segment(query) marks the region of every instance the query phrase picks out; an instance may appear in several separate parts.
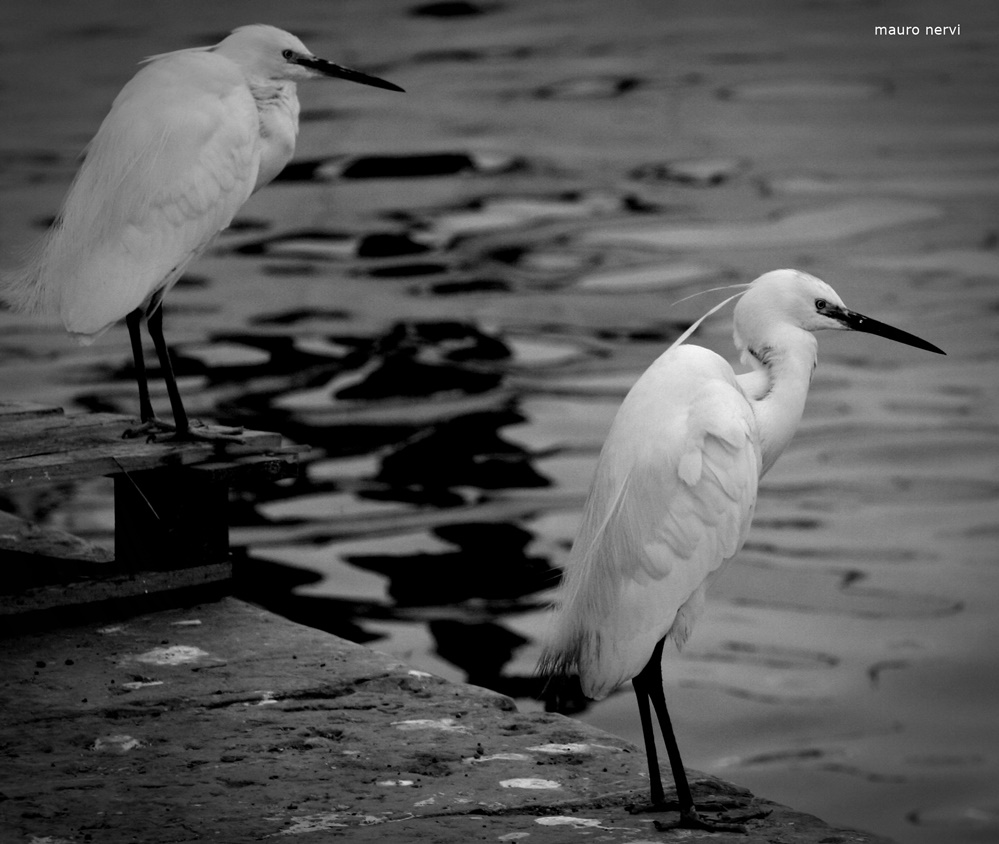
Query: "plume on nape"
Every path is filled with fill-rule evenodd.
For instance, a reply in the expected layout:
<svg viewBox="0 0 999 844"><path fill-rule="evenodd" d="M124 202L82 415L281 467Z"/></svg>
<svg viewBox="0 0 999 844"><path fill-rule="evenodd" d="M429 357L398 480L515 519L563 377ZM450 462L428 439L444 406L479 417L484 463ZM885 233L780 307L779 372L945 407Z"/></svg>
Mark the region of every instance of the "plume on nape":
<svg viewBox="0 0 999 844"><path fill-rule="evenodd" d="M672 350L687 340L699 327L706 319L718 311L730 302L744 294L751 284L742 284L730 285L697 292L674 302L674 306L697 296L707 293L736 288L743 288L737 293L727 298L707 311L692 324L672 343L667 351Z"/></svg>

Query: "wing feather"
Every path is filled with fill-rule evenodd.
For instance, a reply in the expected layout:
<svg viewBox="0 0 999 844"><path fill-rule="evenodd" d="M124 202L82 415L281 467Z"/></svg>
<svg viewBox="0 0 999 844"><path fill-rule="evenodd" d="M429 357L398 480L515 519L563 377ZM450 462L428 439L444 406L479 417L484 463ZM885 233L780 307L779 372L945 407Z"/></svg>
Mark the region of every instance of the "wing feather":
<svg viewBox="0 0 999 844"><path fill-rule="evenodd" d="M552 635L540 666L544 673L579 673L585 693L598 699L642 669L658 639L670 633L680 646L689 634L711 578L743 545L755 505L761 461L754 415L727 362L710 351L682 345L665 353L636 383L622 405L604 445L565 576Z"/></svg>

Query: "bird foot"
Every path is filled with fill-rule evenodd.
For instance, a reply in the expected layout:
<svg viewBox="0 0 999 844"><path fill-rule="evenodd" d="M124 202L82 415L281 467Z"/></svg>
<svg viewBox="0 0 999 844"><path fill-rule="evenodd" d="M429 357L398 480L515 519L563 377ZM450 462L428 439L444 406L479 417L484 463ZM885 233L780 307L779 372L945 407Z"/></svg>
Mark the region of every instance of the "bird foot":
<svg viewBox="0 0 999 844"><path fill-rule="evenodd" d="M209 425L199 421L194 421L186 431L177 433L177 438L184 440L193 440L211 442L223 442L240 443L244 442L243 436L244 428L240 426L236 427L216 425Z"/></svg>
<svg viewBox="0 0 999 844"><path fill-rule="evenodd" d="M225 442L242 443L244 428L205 424L195 419L185 430L178 430L175 424L154 418L142 422L138 427L126 429L123 433L123 438L133 438L145 436L148 442L186 441ZM162 435L166 435L163 440L157 438Z"/></svg>
<svg viewBox="0 0 999 844"><path fill-rule="evenodd" d="M771 814L771 809L762 809L737 815L727 814L730 809L745 809L751 806L749 802L731 799L722 799L700 802L697 807L681 808L677 801L672 800L629 807L629 811L634 814L648 812L679 811L679 818L674 821L665 821L655 820L654 824L657 830L664 831L675 829L695 829L716 832L748 833L746 822L765 818ZM709 812L718 812L717 817L706 817L697 810Z"/></svg>
<svg viewBox="0 0 999 844"><path fill-rule="evenodd" d="M693 807L685 811L681 810L677 820L670 822L655 820L654 825L658 831L665 831L675 829L695 829L713 832L730 832L742 834L748 834L749 830L746 825L746 821L766 818L770 814L770 810L761 810L738 816L731 816L727 814L722 814L717 817L706 817L702 815Z"/></svg>
<svg viewBox="0 0 999 844"><path fill-rule="evenodd" d="M164 434L173 434L177 431L175 425L155 417L142 421L138 426L127 428L122 434L122 439L132 439L144 437L149 441L154 441L157 435Z"/></svg>
<svg viewBox="0 0 999 844"><path fill-rule="evenodd" d="M695 829L713 832L732 832L744 834L748 834L748 829L744 824L706 818L700 815L694 808L685 811L681 811L677 820L673 821L667 821L654 820L654 826L659 831L666 831L676 829Z"/></svg>

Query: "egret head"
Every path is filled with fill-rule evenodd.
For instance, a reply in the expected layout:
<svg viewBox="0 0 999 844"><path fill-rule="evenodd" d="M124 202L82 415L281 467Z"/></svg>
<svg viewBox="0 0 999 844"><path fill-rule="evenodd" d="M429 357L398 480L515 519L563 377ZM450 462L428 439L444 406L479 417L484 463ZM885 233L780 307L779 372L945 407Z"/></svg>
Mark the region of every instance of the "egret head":
<svg viewBox="0 0 999 844"><path fill-rule="evenodd" d="M400 87L379 78L340 66L312 54L300 39L290 33L270 25L254 24L237 28L231 34L212 49L239 65L249 76L276 81L303 81L316 78L333 77L390 90L403 91Z"/></svg>
<svg viewBox="0 0 999 844"><path fill-rule="evenodd" d="M833 288L818 278L793 269L781 269L764 274L752 282L735 307L734 324L735 344L741 349L756 349L771 345L781 332L789 328L813 332L823 329L853 330L874 334L909 345L942 354L940 349L915 336L848 309Z"/></svg>

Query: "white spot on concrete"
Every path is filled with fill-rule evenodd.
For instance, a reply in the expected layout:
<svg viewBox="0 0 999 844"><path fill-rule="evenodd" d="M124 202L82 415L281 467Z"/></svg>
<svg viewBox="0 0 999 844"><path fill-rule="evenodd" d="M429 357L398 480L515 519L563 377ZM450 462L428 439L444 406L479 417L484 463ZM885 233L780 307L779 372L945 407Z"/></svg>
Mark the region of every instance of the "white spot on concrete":
<svg viewBox="0 0 999 844"><path fill-rule="evenodd" d="M136 690L145 687L163 685L165 681L159 680L154 681L133 681L120 684L122 688L130 690Z"/></svg>
<svg viewBox="0 0 999 844"><path fill-rule="evenodd" d="M209 656L208 652L194 646L177 645L173 646L156 648L131 658L135 661L162 666L174 666L194 662Z"/></svg>
<svg viewBox="0 0 999 844"><path fill-rule="evenodd" d="M486 756L474 757L466 757L462 761L470 764L494 761L530 761L531 757L527 754L519 753L499 753Z"/></svg>
<svg viewBox="0 0 999 844"><path fill-rule="evenodd" d="M434 677L431 673L415 669L411 669L407 672L409 676L416 677L422 679L426 679Z"/></svg>
<svg viewBox="0 0 999 844"><path fill-rule="evenodd" d="M536 818L534 822L544 826L570 826L577 829L588 828L597 828L606 830L615 829L612 827L603 826L599 819L591 819L574 816L550 816Z"/></svg>
<svg viewBox="0 0 999 844"><path fill-rule="evenodd" d="M109 753L114 753L123 754L141 746L141 742L137 739L125 734L116 734L97 738L91 747L93 751Z"/></svg>
<svg viewBox="0 0 999 844"><path fill-rule="evenodd" d="M104 635L109 635L119 633L125 631L125 625L111 625L99 628L98 628L97 632Z"/></svg>
<svg viewBox="0 0 999 844"><path fill-rule="evenodd" d="M173 622L171 622L171 626L186 627L190 627L203 625L201 619L186 619L184 620L180 620Z"/></svg>
<svg viewBox="0 0 999 844"><path fill-rule="evenodd" d="M529 837L531 833L523 832L512 832L501 836L496 840L503 841L514 841Z"/></svg>
<svg viewBox="0 0 999 844"><path fill-rule="evenodd" d="M537 778L514 778L500 781L500 786L506 788L512 788L542 790L549 790L562 788L561 784L555 781Z"/></svg>
<svg viewBox="0 0 999 844"><path fill-rule="evenodd" d="M393 787L405 787L412 786L415 784L413 780L401 779L396 780L386 780L378 781L376 784L380 786Z"/></svg>
<svg viewBox="0 0 999 844"><path fill-rule="evenodd" d="M281 831L281 835L293 835L309 833L344 827L349 825L343 821L343 814L335 812L329 812L297 817L292 820L291 826Z"/></svg>
<svg viewBox="0 0 999 844"><path fill-rule="evenodd" d="M420 801L419 801L414 804L414 807L428 806L436 804L436 796L432 796Z"/></svg>
<svg viewBox="0 0 999 844"><path fill-rule="evenodd" d="M275 692L270 690L258 690L257 693L261 696L261 700L254 704L254 706L261 706L277 704L279 701L275 696Z"/></svg>
<svg viewBox="0 0 999 844"><path fill-rule="evenodd" d="M583 818L576 816L549 816L535 819L537 824L554 827L559 826L571 827L575 829L598 829L607 831L630 832L643 832L643 828L623 826L606 826L598 819ZM687 839L692 837L701 838L697 833L689 830L678 830L675 838ZM662 839L653 839L641 838L632 840L629 844L661 844Z"/></svg>
<svg viewBox="0 0 999 844"><path fill-rule="evenodd" d="M595 750L610 750L620 752L621 749L613 746L583 743L564 743L562 744L552 743L529 747L528 750L538 752L553 754L573 754L588 753Z"/></svg>
<svg viewBox="0 0 999 844"><path fill-rule="evenodd" d="M560 744L550 743L548 744L529 747L528 750L553 754L564 754L585 753L590 751L591 745L584 743L570 743Z"/></svg>
<svg viewBox="0 0 999 844"><path fill-rule="evenodd" d="M455 719L451 718L443 718L441 719L414 719L392 722L390 723L398 729L406 731L425 730L438 730L444 732L456 732L465 733L469 732L469 728L455 723Z"/></svg>
<svg viewBox="0 0 999 844"><path fill-rule="evenodd" d="M291 826L274 835L292 835L305 834L340 828L374 825L407 820L416 816L411 812L398 813L386 813L381 815L363 814L352 812L328 812L296 817L292 821Z"/></svg>
<svg viewBox="0 0 999 844"><path fill-rule="evenodd" d="M384 816L372 815L365 815L360 818L360 825L374 825L388 822L388 818Z"/></svg>

